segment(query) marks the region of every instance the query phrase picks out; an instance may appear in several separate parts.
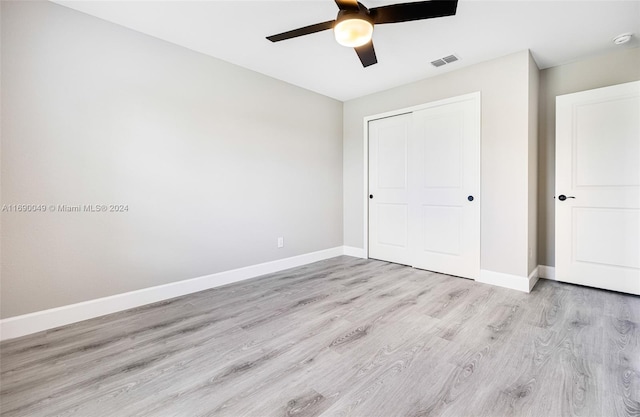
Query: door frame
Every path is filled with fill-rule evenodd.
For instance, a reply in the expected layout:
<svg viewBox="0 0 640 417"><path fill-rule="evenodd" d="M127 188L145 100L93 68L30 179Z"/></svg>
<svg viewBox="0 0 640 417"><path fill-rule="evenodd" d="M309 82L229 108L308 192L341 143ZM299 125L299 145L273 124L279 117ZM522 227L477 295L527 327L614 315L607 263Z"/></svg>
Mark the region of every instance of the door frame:
<svg viewBox="0 0 640 417"><path fill-rule="evenodd" d="M478 116L482 125L481 98L481 92L478 91L470 93L408 107L363 117L363 158L364 164L363 178L364 191L362 196L363 202L363 245L365 258L369 260L369 246L368 242L369 232L369 165L369 122L375 120L396 116L430 108L463 101L474 100ZM482 145L482 131L480 128L480 137L479 162L480 174L482 167L481 163ZM482 219L482 211L480 211L480 219ZM480 252L482 251L482 247L480 247ZM481 227L481 224L477 226Z"/></svg>

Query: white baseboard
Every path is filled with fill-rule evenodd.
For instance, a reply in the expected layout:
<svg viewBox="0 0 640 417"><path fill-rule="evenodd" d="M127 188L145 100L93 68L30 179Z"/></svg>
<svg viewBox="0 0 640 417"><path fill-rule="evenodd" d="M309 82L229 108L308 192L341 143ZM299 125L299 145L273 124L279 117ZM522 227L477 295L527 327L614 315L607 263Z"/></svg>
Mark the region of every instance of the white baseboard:
<svg viewBox="0 0 640 417"><path fill-rule="evenodd" d="M6 340L101 316L184 295L272 273L349 253L351 250L341 246L287 258L236 269L148 288L36 312L0 320L0 340Z"/></svg>
<svg viewBox="0 0 640 417"><path fill-rule="evenodd" d="M479 278L475 281L488 284L530 293L537 282L539 277L538 268L535 268L529 276L527 277L509 274L486 270L480 270Z"/></svg>
<svg viewBox="0 0 640 417"><path fill-rule="evenodd" d="M366 259L367 255L364 249L348 246L343 246L344 250L344 255Z"/></svg>
<svg viewBox="0 0 640 417"><path fill-rule="evenodd" d="M536 267L531 273L528 277L529 285L529 290L526 292L530 293L531 292L538 281L540 276L539 271L539 267Z"/></svg>
<svg viewBox="0 0 640 417"><path fill-rule="evenodd" d="M185 280L73 304L0 320L0 340L6 340L113 313L233 283L342 255L367 259L364 249L347 246L341 246L301 255ZM540 265L527 277L501 273L487 270L481 270L478 282L486 283L529 293L540 278L555 280L555 267Z"/></svg>
<svg viewBox="0 0 640 417"><path fill-rule="evenodd" d="M543 265L539 265L538 267L540 278L542 278L550 280L556 280L555 271L555 267Z"/></svg>

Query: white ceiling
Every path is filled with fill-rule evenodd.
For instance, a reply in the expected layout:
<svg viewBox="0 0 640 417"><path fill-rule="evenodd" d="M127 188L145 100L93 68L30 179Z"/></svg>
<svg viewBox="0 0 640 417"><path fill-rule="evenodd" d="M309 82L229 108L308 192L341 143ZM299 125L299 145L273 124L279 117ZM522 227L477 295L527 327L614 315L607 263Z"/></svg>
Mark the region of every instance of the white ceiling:
<svg viewBox="0 0 640 417"><path fill-rule="evenodd" d="M262 1L81 1L51 0L57 3L153 36L343 101L429 77L529 48L539 67L543 69L622 48L637 47L640 34L640 0L615 1L611 0L589 1L580 0L558 1L512 1L459 0L457 16L427 20L375 26L373 39L379 63L364 69L354 51L336 44L331 30L277 43L266 41L266 36L335 18L338 9L332 0ZM461 57L461 61L439 68L432 67L430 61L454 53ZM623 46L612 44L613 37L626 32L636 33L633 41ZM369 8L403 1L361 0Z"/></svg>

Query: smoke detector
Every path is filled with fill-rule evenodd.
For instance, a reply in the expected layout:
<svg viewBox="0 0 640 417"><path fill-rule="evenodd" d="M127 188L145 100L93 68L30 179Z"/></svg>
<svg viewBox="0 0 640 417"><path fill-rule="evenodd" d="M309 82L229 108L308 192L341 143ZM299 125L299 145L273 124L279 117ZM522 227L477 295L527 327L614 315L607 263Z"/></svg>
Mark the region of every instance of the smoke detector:
<svg viewBox="0 0 640 417"><path fill-rule="evenodd" d="M630 41L632 36L632 34L630 33L627 33L616 36L613 40L613 43L617 45L621 45L626 43Z"/></svg>

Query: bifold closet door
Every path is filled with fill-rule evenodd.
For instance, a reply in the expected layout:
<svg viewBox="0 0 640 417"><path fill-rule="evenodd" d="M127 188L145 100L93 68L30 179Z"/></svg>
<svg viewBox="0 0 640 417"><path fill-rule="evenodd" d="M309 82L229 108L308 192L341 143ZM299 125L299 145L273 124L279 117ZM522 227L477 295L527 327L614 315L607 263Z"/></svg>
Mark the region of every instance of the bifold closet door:
<svg viewBox="0 0 640 417"><path fill-rule="evenodd" d="M412 256L409 246L409 162L411 123L411 113L377 120L369 122L369 257L407 265L412 265Z"/></svg>
<svg viewBox="0 0 640 417"><path fill-rule="evenodd" d="M474 279L478 277L480 268L480 104L479 93L428 105L415 112L369 121L369 257L409 265L420 268Z"/></svg>

